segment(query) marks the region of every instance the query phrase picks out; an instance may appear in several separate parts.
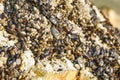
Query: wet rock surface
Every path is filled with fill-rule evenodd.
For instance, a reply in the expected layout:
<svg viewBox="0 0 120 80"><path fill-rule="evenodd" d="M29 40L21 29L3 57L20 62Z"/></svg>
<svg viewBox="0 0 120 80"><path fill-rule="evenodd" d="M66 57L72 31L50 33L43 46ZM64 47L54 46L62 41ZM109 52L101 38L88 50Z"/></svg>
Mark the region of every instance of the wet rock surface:
<svg viewBox="0 0 120 80"><path fill-rule="evenodd" d="M19 80L23 79L27 80L32 79L41 79L37 77L43 77L49 72L62 72L71 70L79 72L75 75L76 79L83 74L90 75L85 79L92 80L120 80L120 30L113 28L111 24L104 17L95 6L91 4L88 0L4 0L3 4L4 8L4 12L0 13L0 38L1 36L0 43L0 79L11 80Z"/></svg>

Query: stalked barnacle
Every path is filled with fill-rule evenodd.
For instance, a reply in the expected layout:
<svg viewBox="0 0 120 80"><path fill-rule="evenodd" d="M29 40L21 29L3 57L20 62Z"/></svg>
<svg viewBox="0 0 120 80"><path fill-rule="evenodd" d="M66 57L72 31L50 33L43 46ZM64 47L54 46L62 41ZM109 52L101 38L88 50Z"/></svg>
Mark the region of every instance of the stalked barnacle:
<svg viewBox="0 0 120 80"><path fill-rule="evenodd" d="M56 25L57 23L57 19L53 16L51 16L50 19L51 22Z"/></svg>
<svg viewBox="0 0 120 80"><path fill-rule="evenodd" d="M45 57L51 54L50 50L49 49L45 49L44 51L44 55Z"/></svg>
<svg viewBox="0 0 120 80"><path fill-rule="evenodd" d="M71 37L72 38L70 39L77 40L78 37L77 34L72 34Z"/></svg>
<svg viewBox="0 0 120 80"><path fill-rule="evenodd" d="M40 55L40 59L43 59L50 55L51 53L49 49L45 49L43 54Z"/></svg>
<svg viewBox="0 0 120 80"><path fill-rule="evenodd" d="M6 65L10 67L15 61L15 59L8 59L6 64L8 64Z"/></svg>
<svg viewBox="0 0 120 80"><path fill-rule="evenodd" d="M54 38L59 39L60 39L60 34L58 30L57 30L55 26L52 26L51 28L51 32Z"/></svg>

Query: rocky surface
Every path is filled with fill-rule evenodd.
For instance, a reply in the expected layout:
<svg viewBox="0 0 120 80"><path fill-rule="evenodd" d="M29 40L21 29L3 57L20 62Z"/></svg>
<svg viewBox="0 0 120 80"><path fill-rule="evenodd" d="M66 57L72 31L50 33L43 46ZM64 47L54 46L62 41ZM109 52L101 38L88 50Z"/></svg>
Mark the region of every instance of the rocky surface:
<svg viewBox="0 0 120 80"><path fill-rule="evenodd" d="M96 7L89 2L89 0L5 0L3 1L1 0L1 4L0 23L0 79L5 80L56 80L54 79L63 80L91 80L120 80L120 30L113 28L111 24L104 17Z"/></svg>

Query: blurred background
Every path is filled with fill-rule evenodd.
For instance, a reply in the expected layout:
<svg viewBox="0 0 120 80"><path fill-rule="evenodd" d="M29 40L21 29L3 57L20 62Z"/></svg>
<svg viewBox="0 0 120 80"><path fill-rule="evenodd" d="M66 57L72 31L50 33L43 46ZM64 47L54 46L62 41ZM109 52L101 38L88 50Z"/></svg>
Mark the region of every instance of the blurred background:
<svg viewBox="0 0 120 80"><path fill-rule="evenodd" d="M91 0L94 4L95 5L99 8L102 12L109 20L113 26L119 28L120 30L120 0Z"/></svg>

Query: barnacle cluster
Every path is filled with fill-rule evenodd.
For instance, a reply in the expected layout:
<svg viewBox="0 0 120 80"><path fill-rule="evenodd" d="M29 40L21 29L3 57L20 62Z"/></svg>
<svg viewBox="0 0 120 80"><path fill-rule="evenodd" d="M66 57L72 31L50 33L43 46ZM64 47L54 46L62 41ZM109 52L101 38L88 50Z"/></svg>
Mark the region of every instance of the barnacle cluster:
<svg viewBox="0 0 120 80"><path fill-rule="evenodd" d="M4 6L4 12L0 14L0 38L1 36L0 43L0 79L13 80L23 79L27 80L36 78L45 76L49 72L62 72L71 70L78 71L75 76L78 78L77 76L84 74L89 75L87 79L94 80L92 79L99 80L119 80L120 78L120 32L117 28L113 28L106 18L102 15L98 9L87 0L4 0L3 4ZM89 73L87 74L86 71Z"/></svg>

